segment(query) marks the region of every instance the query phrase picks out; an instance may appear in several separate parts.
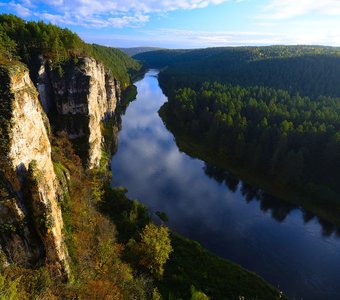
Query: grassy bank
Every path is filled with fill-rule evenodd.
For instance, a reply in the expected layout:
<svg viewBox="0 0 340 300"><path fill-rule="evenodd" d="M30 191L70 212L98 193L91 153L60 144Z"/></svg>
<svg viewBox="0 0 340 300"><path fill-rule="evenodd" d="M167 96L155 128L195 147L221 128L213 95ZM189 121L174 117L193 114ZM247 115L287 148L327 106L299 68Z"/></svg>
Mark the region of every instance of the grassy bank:
<svg viewBox="0 0 340 300"><path fill-rule="evenodd" d="M200 244L192 240L186 238L172 231L171 236L172 245L174 250L167 264L163 280L159 282L159 289L165 299L190 299L190 285L202 291L212 299L216 299L220 300L225 299L287 299L278 292L278 290L272 287L261 278L254 273L248 271L236 264L217 256L203 248Z"/></svg>
<svg viewBox="0 0 340 300"><path fill-rule="evenodd" d="M198 243L192 240L186 238L172 231L170 237L173 250L165 266L165 271L162 279L156 279L155 283L161 294L164 299L190 299L191 295L191 287L202 291L211 299L287 299L278 290L271 286L254 273L250 272L238 265L215 255L205 249ZM123 188L114 188L107 191L106 201L102 203L101 210L111 218L117 227L119 241L128 245L132 239L138 238L140 231L147 223L151 222L148 213L147 208L141 204L137 200L132 201L126 196L127 190ZM127 259L131 264L131 259Z"/></svg>

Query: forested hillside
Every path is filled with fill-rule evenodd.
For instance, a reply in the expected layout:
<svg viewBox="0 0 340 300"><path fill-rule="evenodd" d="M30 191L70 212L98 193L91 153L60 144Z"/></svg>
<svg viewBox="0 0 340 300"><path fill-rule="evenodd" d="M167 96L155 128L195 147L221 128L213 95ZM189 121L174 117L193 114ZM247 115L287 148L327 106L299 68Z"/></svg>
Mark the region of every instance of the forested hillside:
<svg viewBox="0 0 340 300"><path fill-rule="evenodd" d="M141 67L137 62L119 50L112 48L96 45L91 45L84 42L78 35L67 29L64 29L54 25L41 22L27 22L13 15L9 15L1 14L0 19L0 61L6 61L19 60L28 65L34 67L39 56L42 56L50 61L52 68L56 68L62 73L62 64L70 59L76 59L81 56L92 56L105 64L105 65L122 84L126 88L130 83L129 73L133 75L140 71Z"/></svg>
<svg viewBox="0 0 340 300"><path fill-rule="evenodd" d="M213 48L209 49L149 52L135 57L150 66L164 68L158 76L163 89L169 97L169 102L161 109L161 114L169 127L177 134L188 141L193 140L210 153L215 153L218 160L213 162L225 165L235 162L259 178L267 178L260 184L280 190L279 195L288 192L288 198L295 202L312 204L321 201L325 206L329 205L337 210L339 197L340 151L340 49L331 47L303 46L277 46L265 47ZM203 160L207 151L199 151ZM340 223L332 216L332 222Z"/></svg>
<svg viewBox="0 0 340 300"><path fill-rule="evenodd" d="M93 53L94 57L96 57L106 65L109 69L113 70L114 74L122 81L125 86L130 83L130 79L128 75L130 75L132 81L142 73L143 71L140 64L136 60L132 59L122 51L115 48L102 46L100 45L94 44L92 45Z"/></svg>
<svg viewBox="0 0 340 300"><path fill-rule="evenodd" d="M194 50L166 50L143 53L134 57L148 66L160 68L168 67L166 71L161 73L163 80L167 82L166 87L170 90L180 87L199 85L205 81L212 82L216 81L247 86L259 85L288 90L292 92L298 92L305 96L315 97L319 95L340 96L340 88L338 81L340 77L340 49L331 47L303 46L274 46L270 47L249 47L227 48L213 48Z"/></svg>
<svg viewBox="0 0 340 300"><path fill-rule="evenodd" d="M339 185L340 137L340 98L333 98L321 96L317 100L290 94L286 91L263 87L243 88L238 86L204 83L200 89L196 90L188 88L179 89L164 108L171 116L171 120L176 120L175 125L178 130L203 141L218 153L225 153L226 159L233 157L243 165L250 167L260 173L285 186L302 188L309 197L336 201L340 193Z"/></svg>
<svg viewBox="0 0 340 300"><path fill-rule="evenodd" d="M133 47L129 48L120 48L118 49L130 56L132 56L143 53L151 51L154 51L161 50L161 48L153 47Z"/></svg>

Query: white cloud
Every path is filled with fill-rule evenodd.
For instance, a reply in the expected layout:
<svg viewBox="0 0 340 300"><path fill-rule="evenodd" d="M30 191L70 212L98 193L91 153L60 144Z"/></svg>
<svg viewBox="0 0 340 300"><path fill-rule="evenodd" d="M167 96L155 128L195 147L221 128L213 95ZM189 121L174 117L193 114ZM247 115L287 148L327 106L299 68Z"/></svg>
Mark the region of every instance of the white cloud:
<svg viewBox="0 0 340 300"><path fill-rule="evenodd" d="M308 14L312 13L316 13L333 16L340 16L340 0L271 0L268 5L264 6L264 13L257 17L261 18L272 19L278 20L291 18Z"/></svg>
<svg viewBox="0 0 340 300"><path fill-rule="evenodd" d="M19 16L23 17L27 17L31 15L32 14L30 10L25 5L24 7L25 3L28 7L31 4L25 0L23 4L17 3L16 3L13 1L12 1L8 4L10 8L16 12Z"/></svg>
<svg viewBox="0 0 340 300"><path fill-rule="evenodd" d="M146 0L142 1L138 0L73 0L38 0L33 2L37 7L39 3L46 7L46 11L40 12L36 12L35 16L44 18L54 23L72 24L76 24L89 27L123 27L127 26L136 27L148 22L151 13L157 13L162 14L171 11L182 9L186 10L206 7L211 4L218 4L231 0ZM13 8L17 13L20 9L22 16L27 16L32 2L29 0L18 0L12 3Z"/></svg>

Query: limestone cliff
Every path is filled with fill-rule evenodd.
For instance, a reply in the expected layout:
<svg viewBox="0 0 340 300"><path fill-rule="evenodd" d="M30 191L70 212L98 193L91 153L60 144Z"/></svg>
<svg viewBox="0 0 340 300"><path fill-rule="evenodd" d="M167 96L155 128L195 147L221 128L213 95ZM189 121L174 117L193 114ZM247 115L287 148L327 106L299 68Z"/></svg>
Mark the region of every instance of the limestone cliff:
<svg viewBox="0 0 340 300"><path fill-rule="evenodd" d="M81 155L85 159L87 168L93 168L99 165L101 158L101 151L103 139L101 128L101 122L107 118L113 116L117 103L120 98L120 86L118 81L105 68L103 64L90 57L79 58L76 63L70 62L63 66L63 74L53 71L48 67L48 63L43 62L39 71L38 84L38 89L40 93L40 101L46 112L51 115L55 115L53 123L58 129L62 129L67 131L71 139L78 143L77 148Z"/></svg>
<svg viewBox="0 0 340 300"><path fill-rule="evenodd" d="M28 70L20 64L8 67L0 67L1 82L0 87L0 137L1 141L0 156L0 186L1 190L0 199L0 226L1 230L0 239L2 248L7 255L9 261L18 262L18 258L25 260L25 264L36 264L41 258L59 274L64 275L68 274L68 257L62 232L63 224L60 207L58 201L58 185L51 157L51 147L48 135L48 122L38 100L38 94L29 76Z"/></svg>

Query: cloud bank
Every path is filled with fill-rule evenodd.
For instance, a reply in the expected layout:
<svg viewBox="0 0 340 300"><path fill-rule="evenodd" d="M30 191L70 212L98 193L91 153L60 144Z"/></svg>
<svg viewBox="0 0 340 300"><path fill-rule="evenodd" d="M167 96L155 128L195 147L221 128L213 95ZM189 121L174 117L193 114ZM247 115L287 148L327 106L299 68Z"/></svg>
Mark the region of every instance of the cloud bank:
<svg viewBox="0 0 340 300"><path fill-rule="evenodd" d="M127 27L138 27L149 21L150 14L155 13L165 13L177 10L188 10L207 7L212 4L220 4L229 0L146 0L142 1L138 0L70 0L39 0L35 1L27 0L14 0L9 2L8 7L22 17L33 16L39 17L51 22L59 24L76 25L99 28L109 26L118 28ZM38 13L34 8L39 8Z"/></svg>
<svg viewBox="0 0 340 300"><path fill-rule="evenodd" d="M315 13L332 16L340 16L340 0L271 0L264 8L264 13L258 18L263 18L277 20L287 19L309 14Z"/></svg>

